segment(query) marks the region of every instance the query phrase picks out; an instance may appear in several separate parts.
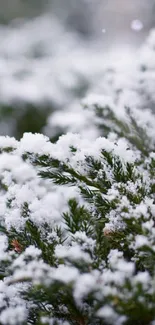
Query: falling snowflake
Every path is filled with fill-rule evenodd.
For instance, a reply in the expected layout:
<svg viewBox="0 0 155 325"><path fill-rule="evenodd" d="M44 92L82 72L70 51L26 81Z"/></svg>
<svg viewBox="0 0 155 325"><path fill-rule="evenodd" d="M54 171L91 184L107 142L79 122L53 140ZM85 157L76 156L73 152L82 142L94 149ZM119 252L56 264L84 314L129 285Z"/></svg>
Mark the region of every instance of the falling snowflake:
<svg viewBox="0 0 155 325"><path fill-rule="evenodd" d="M139 20L133 20L131 23L130 28L131 26L131 29L138 32L142 30L144 26L143 27L143 23Z"/></svg>

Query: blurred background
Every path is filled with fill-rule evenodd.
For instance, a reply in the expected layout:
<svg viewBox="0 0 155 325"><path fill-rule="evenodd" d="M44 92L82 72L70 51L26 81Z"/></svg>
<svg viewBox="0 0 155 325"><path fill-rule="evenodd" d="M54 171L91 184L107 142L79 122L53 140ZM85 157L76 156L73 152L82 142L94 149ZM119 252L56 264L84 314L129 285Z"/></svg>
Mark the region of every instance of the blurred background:
<svg viewBox="0 0 155 325"><path fill-rule="evenodd" d="M145 35L150 27L154 26L155 16L155 4L154 0L80 0L11 0L13 1L5 0L0 0L0 4L1 8L0 13L0 21L2 24L6 24L15 19L31 19L41 15L47 13L55 17L65 23L67 27L74 30L84 36L90 37L92 34L99 37L102 29L107 30L108 35L111 39L108 41L114 41L122 39L126 37L130 37L137 40L142 39L142 34ZM143 33L136 38L131 31L131 22L134 20L140 20L143 25Z"/></svg>
<svg viewBox="0 0 155 325"><path fill-rule="evenodd" d="M141 46L150 31L155 25L155 0L10 0L0 0L0 135L8 135L20 138L25 131L37 132L43 132L54 139L67 130L68 121L79 100L83 98L99 81L105 72L105 61L111 51L115 57L116 48L121 53L122 49L126 49L126 53L130 50L134 51ZM58 122L56 118L54 127L53 118L58 111L69 112L65 119L60 116ZM80 118L79 124L83 122Z"/></svg>

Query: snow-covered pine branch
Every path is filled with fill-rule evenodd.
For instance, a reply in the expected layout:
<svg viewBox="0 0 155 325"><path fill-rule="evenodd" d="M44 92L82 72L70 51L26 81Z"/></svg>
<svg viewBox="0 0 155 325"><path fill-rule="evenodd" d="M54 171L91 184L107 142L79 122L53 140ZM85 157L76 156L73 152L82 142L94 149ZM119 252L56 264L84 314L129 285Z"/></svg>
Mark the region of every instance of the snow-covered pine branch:
<svg viewBox="0 0 155 325"><path fill-rule="evenodd" d="M155 320L155 289L154 282L155 272L154 268L155 256L155 232L154 228L155 210L154 196L155 192L155 136L154 132L155 118L151 113L125 108L120 119L119 111L115 111L114 104L107 102L107 98L92 96L85 99L84 105L95 117L92 123L100 128L104 137L100 137L93 141L76 134L69 133L60 137L56 143L52 143L47 137L40 134L26 133L20 141L7 137L0 137L0 182L1 186L0 205L1 210L0 225L1 232L0 239L0 298L1 302L0 311L0 323L6 325L43 324L87 324L91 325L106 324L137 324L152 325Z"/></svg>
<svg viewBox="0 0 155 325"><path fill-rule="evenodd" d="M115 50L114 56L108 61L102 52L103 44L79 41L78 35L69 31L55 19L45 16L26 23L15 22L12 27L4 26L0 34L1 46L1 76L0 131L20 138L24 131L39 132L49 135L25 133L19 141L9 137L0 137L0 325L133 325L155 325L155 157L155 117L151 111L155 111L154 83L155 75L155 32L152 31L142 49L135 55L129 54L129 61L123 63L123 54L120 61ZM78 100L84 96L81 107Z"/></svg>

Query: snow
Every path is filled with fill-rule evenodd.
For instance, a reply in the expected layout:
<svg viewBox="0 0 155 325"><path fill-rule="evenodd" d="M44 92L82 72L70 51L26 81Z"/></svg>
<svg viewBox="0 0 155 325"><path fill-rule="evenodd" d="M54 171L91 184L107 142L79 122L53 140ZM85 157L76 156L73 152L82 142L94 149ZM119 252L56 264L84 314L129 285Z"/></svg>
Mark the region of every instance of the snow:
<svg viewBox="0 0 155 325"><path fill-rule="evenodd" d="M137 283L141 283L142 285L147 287L149 282L150 282L151 279L149 274L146 270L145 272L140 272L136 275L135 276L133 279L133 282L135 286Z"/></svg>
<svg viewBox="0 0 155 325"><path fill-rule="evenodd" d="M61 259L65 258L70 259L74 261L82 260L83 262L90 263L91 261L91 259L88 253L83 252L80 247L81 246L76 245L72 247L65 247L61 245L57 245L55 252L56 256Z"/></svg>
<svg viewBox="0 0 155 325"><path fill-rule="evenodd" d="M58 281L60 281L64 283L69 283L76 280L77 277L78 279L78 271L77 269L73 267L69 267L62 265L61 265L56 269L52 271L54 271L52 275L52 279Z"/></svg>
<svg viewBox="0 0 155 325"><path fill-rule="evenodd" d="M7 96L7 103L11 103L16 99L37 104L47 101L55 103L55 109L44 128L45 134L24 133L23 137L18 141L13 138L0 136L0 222L12 237L0 233L0 260L2 264L8 261L7 272L0 284L0 306L5 309L0 312L0 322L5 325L10 325L26 323L31 306L27 306L26 299L22 298L21 291L26 289L23 282L27 280L35 286L44 287L54 293L55 284L61 294L68 289L77 308L82 307L91 312L91 307L85 303L90 296L94 299L96 316L111 324L120 325L126 322L126 318L117 306L117 301L129 302L134 300L140 285L142 292L138 300L145 304L145 294L154 295L154 271L146 270L142 272L138 269L143 257L147 258L146 246L150 254L149 262L155 251L155 231L154 226L155 208L153 186L154 182L151 161L154 157L155 139L155 119L151 111L154 104L154 59L150 61L154 54L155 35L153 31L143 48L130 64L125 58L120 65L121 58L110 63L96 50L101 48L96 46L89 59L89 46L80 43L78 37L66 31L55 21L41 17L30 23L23 23L21 30L15 26L11 32L9 26L3 29L4 34L0 51L2 85L0 90L2 103ZM55 185L51 179L46 180L38 175L39 171L58 171L50 163L47 168L35 165L34 161L38 157L46 156L49 160L56 159L60 161L60 173L62 177L64 163L72 170L77 182L72 187ZM76 199L79 206L84 206L88 214L82 225L85 231L79 230L72 232L69 226L65 224L64 213L68 212L73 223L72 212L69 208L68 199ZM26 248L20 239L28 220L34 223L41 235L43 247L36 241L35 245L29 244ZM133 137L137 136L139 130L142 132L138 138L148 150L147 158L133 143ZM93 195L92 200L85 200L80 191L81 187L90 190ZM34 58L34 51L41 42L43 52L40 59ZM88 161L90 157L99 164L99 169L92 170ZM137 21L133 21L131 27L139 32L143 26ZM51 259L48 264L46 255L47 246L52 245ZM61 135L56 143L52 143L49 137L56 135L59 129ZM21 247L21 252L15 250L11 243L16 240ZM53 325L56 320L49 316L48 323ZM142 63L147 65L145 73L140 67ZM19 243L14 233L13 226L19 236ZM5 58L9 50L8 67ZM82 83L82 95L77 94ZM103 149L111 160L102 154ZM99 248L102 256L96 256ZM126 107L130 107L130 116L127 112ZM101 116L96 116L99 107ZM121 124L125 123L123 134ZM26 39L30 36L29 47ZM128 169L134 165L133 172ZM98 239L98 228L101 232ZM131 62L134 57L129 55ZM120 178L120 168L122 168L122 173ZM54 308L51 302L50 309ZM52 42L56 47L51 47Z"/></svg>
<svg viewBox="0 0 155 325"><path fill-rule="evenodd" d="M20 324L26 320L27 316L27 312L24 306L17 306L15 307L9 307L5 310L1 312L0 319L0 320L2 324L15 325Z"/></svg>
<svg viewBox="0 0 155 325"><path fill-rule="evenodd" d="M6 148L16 148L18 142L17 141L15 138L10 138L12 137L6 136L7 137L0 136L0 147L1 149Z"/></svg>
<svg viewBox="0 0 155 325"><path fill-rule="evenodd" d="M140 248L144 246L148 246L149 245L148 238L143 235L137 235L135 239L135 242L136 248Z"/></svg>
<svg viewBox="0 0 155 325"><path fill-rule="evenodd" d="M87 295L97 287L96 278L93 274L82 274L84 275L80 275L75 285L74 292L74 296L78 304L79 304L82 299L86 295Z"/></svg>
<svg viewBox="0 0 155 325"><path fill-rule="evenodd" d="M1 233L0 238L0 257L2 257L3 250L4 251L7 249L8 245L8 240L6 235L2 235Z"/></svg>
<svg viewBox="0 0 155 325"><path fill-rule="evenodd" d="M110 306L106 305L108 306L105 305L105 306L98 310L97 316L98 315L100 317L104 317L110 319L112 319L113 315L113 310Z"/></svg>
<svg viewBox="0 0 155 325"><path fill-rule="evenodd" d="M108 305L104 305L106 306L100 308L97 313L97 317L98 316L105 319L109 323L111 324L114 323L118 325L124 324L127 319L127 317L123 316L119 317L114 311L113 308Z"/></svg>
<svg viewBox="0 0 155 325"><path fill-rule="evenodd" d="M20 153L28 152L32 153L31 152L37 153L41 155L43 151L43 153L44 153L45 148L49 139L42 134L39 134L25 133L23 137L20 142L20 145L18 149Z"/></svg>
<svg viewBox="0 0 155 325"><path fill-rule="evenodd" d="M93 240L92 238L87 237L86 233L81 231L76 231L73 237L77 243L80 243L84 250L88 249L89 250L93 253L94 247L95 249L96 241L97 240Z"/></svg>

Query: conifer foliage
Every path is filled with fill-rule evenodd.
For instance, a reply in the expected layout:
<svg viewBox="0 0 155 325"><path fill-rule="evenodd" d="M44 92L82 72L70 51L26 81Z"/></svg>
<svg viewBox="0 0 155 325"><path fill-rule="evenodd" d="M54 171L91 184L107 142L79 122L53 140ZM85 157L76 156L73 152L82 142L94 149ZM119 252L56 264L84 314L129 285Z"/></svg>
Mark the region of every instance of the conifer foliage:
<svg viewBox="0 0 155 325"><path fill-rule="evenodd" d="M116 325L126 324L153 325L155 321L155 205L155 135L154 131L155 119L153 113L125 108L121 120L115 112L113 107L105 104L105 97L91 96L84 108L90 110L94 117L92 122L102 130L102 136L93 141L85 138L78 134L69 133L61 136L56 143L52 143L47 137L40 134L25 133L20 141L7 137L0 137L0 194L0 306L0 325L22 325L26 324L49 325L96 325Z"/></svg>
<svg viewBox="0 0 155 325"><path fill-rule="evenodd" d="M38 94L33 87L38 77L38 63L34 65L33 45L28 51L30 67L29 71L37 73L28 90L24 79L19 81L12 98L10 93L10 106L14 98L27 99L22 111L1 104L0 111L2 126L8 125L8 130L20 139L0 136L0 325L155 325L155 116L153 112L155 107L154 87L155 55L155 31L152 32L139 54L138 61L132 62L132 70L111 64L102 66L101 56L93 52L92 60L88 63L89 49L80 49L79 39L69 37L71 44L69 61L64 44L64 29L57 31L52 27L53 34L47 37L48 52L52 43L57 47L50 61L45 57L41 64L46 63L46 69L41 69L39 88L41 101L39 106ZM7 102L9 92L7 75L4 79L2 98L7 94ZM38 28L35 21L33 28L37 47L40 42ZM26 38L21 36L19 29L19 41L22 59L27 45L21 46L20 41ZM44 72L47 77L49 87L44 90ZM25 67L25 61L21 61L19 76ZM48 32L51 21L44 25L44 18L42 24ZM22 133L26 130L33 132L43 132L51 138L39 133ZM77 100L83 96L85 97L80 108ZM46 96L48 105L41 105ZM51 61L53 72L48 71ZM13 58L17 54L13 46ZM4 51L3 59L8 58ZM59 80L53 77L54 71ZM29 103L34 99L34 106ZM52 26L57 26L55 21Z"/></svg>

